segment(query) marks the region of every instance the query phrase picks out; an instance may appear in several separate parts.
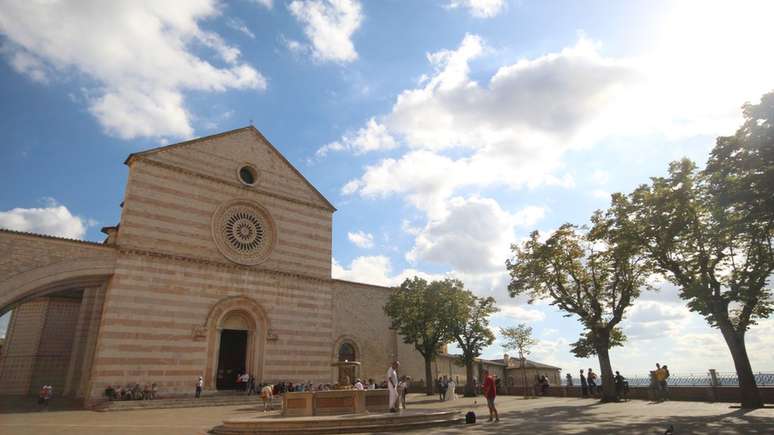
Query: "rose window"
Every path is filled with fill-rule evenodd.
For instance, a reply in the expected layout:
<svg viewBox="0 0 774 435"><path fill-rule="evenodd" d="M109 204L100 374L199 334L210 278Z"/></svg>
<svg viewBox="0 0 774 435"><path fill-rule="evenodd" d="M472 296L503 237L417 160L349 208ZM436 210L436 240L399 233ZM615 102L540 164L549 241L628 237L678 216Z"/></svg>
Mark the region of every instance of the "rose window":
<svg viewBox="0 0 774 435"><path fill-rule="evenodd" d="M254 203L240 200L223 205L217 210L213 220L213 233L216 244L221 253L229 259L240 264L251 265L258 264L266 258L273 245L274 237L272 229L271 218L266 210Z"/></svg>

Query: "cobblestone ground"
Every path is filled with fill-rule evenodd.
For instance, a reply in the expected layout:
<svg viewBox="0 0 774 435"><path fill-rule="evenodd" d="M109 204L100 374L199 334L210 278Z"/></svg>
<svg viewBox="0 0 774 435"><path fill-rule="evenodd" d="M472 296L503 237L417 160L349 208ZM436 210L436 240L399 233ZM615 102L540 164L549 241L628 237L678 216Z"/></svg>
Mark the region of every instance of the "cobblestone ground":
<svg viewBox="0 0 774 435"><path fill-rule="evenodd" d="M721 435L730 434L774 434L774 408L746 411L731 407L727 404L713 404L698 402L668 402L655 404L644 401L608 404L599 404L592 400L569 398L543 398L527 400L516 397L497 397L501 420L498 424L486 422L486 408L481 399L464 399L442 403L422 395L409 395L409 407L425 409L456 409L466 412L472 409L480 416L476 425L464 425L403 433L410 434L504 433L525 434L662 434L669 425L674 425L674 435L691 434ZM36 435L59 434L99 435L130 434L157 435L206 434L208 430L225 419L249 416L259 411L253 406L242 406L132 411L100 413L88 411L53 409L47 412L37 412L33 406L15 411L0 408L0 435Z"/></svg>

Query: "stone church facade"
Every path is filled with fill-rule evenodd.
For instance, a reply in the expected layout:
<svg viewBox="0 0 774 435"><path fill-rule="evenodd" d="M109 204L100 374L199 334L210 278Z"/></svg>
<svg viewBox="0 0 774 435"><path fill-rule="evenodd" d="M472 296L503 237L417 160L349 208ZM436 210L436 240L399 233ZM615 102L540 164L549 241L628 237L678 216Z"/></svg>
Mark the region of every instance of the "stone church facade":
<svg viewBox="0 0 774 435"><path fill-rule="evenodd" d="M389 288L331 279L333 206L254 127L248 127L130 155L125 162L129 169L119 225L102 229L108 236L103 244L0 230L0 312L13 311L0 361L0 393L5 394L28 394L46 383L53 384L58 393L98 402L106 385L157 383L161 395L190 394L197 376L204 376L205 390L232 389L237 372L245 369L261 382L291 381L334 382L336 374L330 363L345 357L361 361L361 377L381 380L392 357L402 360L404 372L419 380L424 377L422 357L392 331L382 308L389 294Z"/></svg>

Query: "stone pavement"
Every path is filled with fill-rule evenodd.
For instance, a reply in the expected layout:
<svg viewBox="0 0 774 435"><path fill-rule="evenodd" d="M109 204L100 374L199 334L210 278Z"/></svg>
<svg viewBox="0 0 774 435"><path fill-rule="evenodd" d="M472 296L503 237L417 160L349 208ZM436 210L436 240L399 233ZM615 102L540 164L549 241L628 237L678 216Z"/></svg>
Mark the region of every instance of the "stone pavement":
<svg viewBox="0 0 774 435"><path fill-rule="evenodd" d="M504 433L539 434L662 434L669 424L675 425L675 435L690 434L712 435L739 434L774 434L774 407L750 411L735 409L724 403L678 402L653 403L642 401L632 401L624 403L600 404L591 399L561 398L550 397L528 400L517 397L501 396L497 400L501 416L501 423L486 423L486 407L482 399L464 399L442 403L433 397L411 394L409 398L409 407L427 409L457 409L464 412L474 408L479 417L479 423L473 426L465 425L403 433L410 434ZM129 434L156 435L179 435L206 434L209 429L226 419L253 415L260 410L253 405L203 408L167 409L101 413L89 411L71 410L40 412L11 412L0 410L0 435L44 435L53 434L106 435Z"/></svg>

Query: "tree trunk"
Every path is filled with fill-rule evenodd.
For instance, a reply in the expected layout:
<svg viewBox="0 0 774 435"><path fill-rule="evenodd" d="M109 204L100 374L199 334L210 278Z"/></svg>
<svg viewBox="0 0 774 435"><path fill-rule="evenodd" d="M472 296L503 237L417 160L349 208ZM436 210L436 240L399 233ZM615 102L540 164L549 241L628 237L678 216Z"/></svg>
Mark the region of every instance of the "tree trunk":
<svg viewBox="0 0 774 435"><path fill-rule="evenodd" d="M597 334L597 354L601 372L602 392L601 402L612 402L618 400L608 349L609 347L609 334Z"/></svg>
<svg viewBox="0 0 774 435"><path fill-rule="evenodd" d="M735 367L738 378L741 398L741 407L749 409L760 408L764 406L763 402L756 384L754 376L746 349L744 333L737 334L730 322L719 322L720 328L731 354Z"/></svg>
<svg viewBox="0 0 774 435"><path fill-rule="evenodd" d="M531 396L529 392L528 386L527 384L526 363L526 359L522 357L521 359L522 373L524 393L524 397L525 399Z"/></svg>
<svg viewBox="0 0 774 435"><path fill-rule="evenodd" d="M429 357L425 357L425 368L426 390L426 395L434 395L434 390L435 382L432 376L432 372L431 365L432 359Z"/></svg>
<svg viewBox="0 0 774 435"><path fill-rule="evenodd" d="M476 395L473 384L474 360L469 360L471 361L466 361L466 383L464 391L464 397L475 397Z"/></svg>

